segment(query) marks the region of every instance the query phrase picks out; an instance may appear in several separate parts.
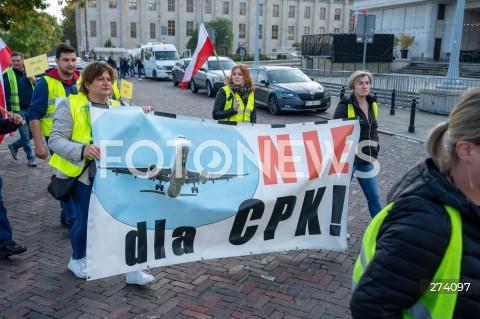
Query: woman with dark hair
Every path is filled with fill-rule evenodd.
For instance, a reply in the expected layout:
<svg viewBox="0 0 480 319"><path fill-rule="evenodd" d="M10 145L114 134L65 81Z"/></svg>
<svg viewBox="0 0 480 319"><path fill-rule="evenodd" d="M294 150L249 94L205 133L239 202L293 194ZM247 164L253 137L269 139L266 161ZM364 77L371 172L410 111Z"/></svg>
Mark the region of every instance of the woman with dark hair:
<svg viewBox="0 0 480 319"><path fill-rule="evenodd" d="M70 232L70 236L73 253L68 268L79 278L86 278L86 253L88 210L96 168L96 164L89 165L91 161L100 160L100 148L92 143L92 130L90 116L90 106L95 105L106 107L118 106L119 102L108 98L112 93L112 82L114 78L114 71L108 64L96 61L89 64L82 73L82 80L77 94L64 99L57 106L53 120L53 125L48 146L54 153L49 163L55 168L57 178L69 178L79 176L71 200L75 208L76 220ZM142 285L153 281L154 277L142 271L136 271L126 274L126 283ZM150 111L151 107L143 107L144 112ZM88 169L83 168L89 164Z"/></svg>
<svg viewBox="0 0 480 319"><path fill-rule="evenodd" d="M227 78L226 85L219 90L216 97L212 114L213 119L224 121L256 123L256 111L254 103L254 86L248 66L244 64L236 64L231 70L231 76Z"/></svg>

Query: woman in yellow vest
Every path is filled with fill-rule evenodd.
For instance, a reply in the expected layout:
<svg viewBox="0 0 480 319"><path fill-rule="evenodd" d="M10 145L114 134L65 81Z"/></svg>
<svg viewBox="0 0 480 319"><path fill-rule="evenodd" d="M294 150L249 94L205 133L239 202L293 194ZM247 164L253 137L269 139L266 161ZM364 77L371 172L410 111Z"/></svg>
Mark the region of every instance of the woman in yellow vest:
<svg viewBox="0 0 480 319"><path fill-rule="evenodd" d="M117 101L108 99L112 92L112 81L114 77L114 71L108 64L101 62L92 62L83 71L81 84L76 95L71 95L59 103L54 116L52 129L49 141L49 147L54 153L49 163L56 169L56 177L65 178L80 176L74 190L71 200L75 208L76 220L70 232L71 242L73 253L68 268L79 278L86 278L86 250L88 209L96 168L95 162L82 173L87 160L101 160L100 148L92 143L90 112L91 105L99 105L103 107L109 107L119 105ZM142 271L128 272L126 279L127 283L142 285L153 281L154 277ZM144 111L149 111L151 107L144 107Z"/></svg>
<svg viewBox="0 0 480 319"><path fill-rule="evenodd" d="M407 172L391 189L387 199L390 204L379 213L369 225L363 238L361 251L354 269L353 277L354 289L350 305L353 318L478 318L480 314L480 109L480 87L463 93L450 115L448 121L438 125L431 131L427 141L427 149L430 157Z"/></svg>
<svg viewBox="0 0 480 319"><path fill-rule="evenodd" d="M254 104L254 86L248 66L244 64L236 64L231 70L231 76L227 78L226 85L219 90L216 97L212 114L213 119L224 121L256 123L256 110Z"/></svg>

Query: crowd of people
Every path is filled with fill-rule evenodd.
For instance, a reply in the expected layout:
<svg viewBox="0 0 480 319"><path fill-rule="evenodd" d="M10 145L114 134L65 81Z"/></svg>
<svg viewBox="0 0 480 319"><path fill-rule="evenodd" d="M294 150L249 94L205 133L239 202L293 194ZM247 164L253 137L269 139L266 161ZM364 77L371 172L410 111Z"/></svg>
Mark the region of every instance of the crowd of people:
<svg viewBox="0 0 480 319"><path fill-rule="evenodd" d="M429 158L415 166L398 181L389 192L386 205L382 206L379 194L376 163L380 149L378 131L378 105L370 93L374 76L364 69L353 73L347 81L352 94L340 101L334 112L334 119L357 119L360 127L360 136L351 176L356 177L366 198L372 220L365 233L360 254L353 273L353 293L350 305L354 318L450 318L454 317L467 318L476 310L480 310L480 294L451 294L447 296L433 292L428 284L433 282L478 283L480 276L480 173L480 129L477 124L480 119L480 88L469 90L462 95L445 122L432 129L427 142ZM7 108L11 115L8 120L0 120L0 133L20 130L20 139L8 145L13 159L18 160L18 150L24 148L28 166L36 167L35 157L44 160L51 154L50 164L58 178L79 178L70 200L61 203L60 223L70 228L72 256L67 266L78 278L86 278L86 242L88 209L95 171L95 165L88 167L88 163L101 158L99 147L93 144L88 110L93 104L110 108L118 105L112 85L116 81L115 68L119 78L135 75L135 65L140 80L142 61L124 57L93 62L83 70L81 81L76 67L76 52L72 47L62 44L56 48L56 61L58 68L48 70L38 81L26 77L21 53L12 54L12 66L4 74ZM221 121L257 123L254 93L255 87L247 64L235 64L223 87L217 93L212 112L212 118ZM13 241L11 229L0 192L0 258L22 253L27 249ZM126 274L127 283L142 285L153 281L154 277L143 271L137 271ZM145 113L151 112L151 107L142 107ZM35 145L34 153L30 144L31 137Z"/></svg>

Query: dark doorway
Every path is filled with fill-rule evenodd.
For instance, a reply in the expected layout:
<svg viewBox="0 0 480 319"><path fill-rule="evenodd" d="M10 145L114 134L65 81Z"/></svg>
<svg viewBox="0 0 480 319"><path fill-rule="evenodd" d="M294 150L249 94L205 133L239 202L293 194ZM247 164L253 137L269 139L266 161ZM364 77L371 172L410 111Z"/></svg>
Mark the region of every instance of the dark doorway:
<svg viewBox="0 0 480 319"><path fill-rule="evenodd" d="M438 61L440 60L441 48L442 39L440 38L435 38L434 51L433 55L433 59L434 61Z"/></svg>

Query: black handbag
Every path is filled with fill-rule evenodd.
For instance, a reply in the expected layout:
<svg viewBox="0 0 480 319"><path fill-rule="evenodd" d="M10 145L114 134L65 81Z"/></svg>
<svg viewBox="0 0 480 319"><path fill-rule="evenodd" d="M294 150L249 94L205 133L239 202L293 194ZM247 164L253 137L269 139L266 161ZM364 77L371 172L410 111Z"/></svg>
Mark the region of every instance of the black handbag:
<svg viewBox="0 0 480 319"><path fill-rule="evenodd" d="M66 202L70 199L74 191L76 183L78 182L78 179L89 166L92 162L92 160L88 160L85 165L80 174L76 177L72 177L65 179L59 178L53 175L50 183L47 189L48 191L55 199Z"/></svg>

